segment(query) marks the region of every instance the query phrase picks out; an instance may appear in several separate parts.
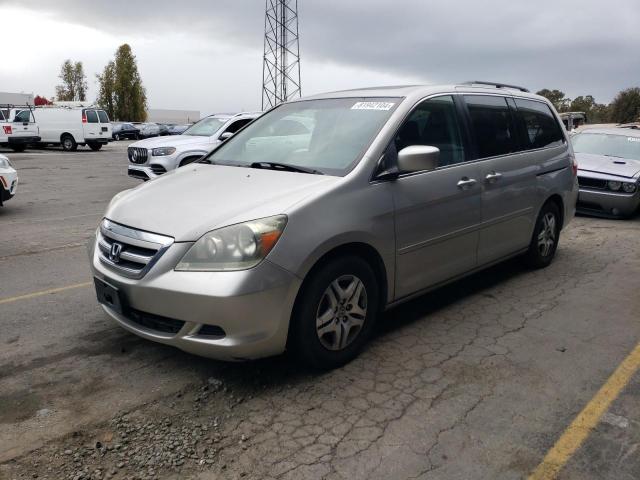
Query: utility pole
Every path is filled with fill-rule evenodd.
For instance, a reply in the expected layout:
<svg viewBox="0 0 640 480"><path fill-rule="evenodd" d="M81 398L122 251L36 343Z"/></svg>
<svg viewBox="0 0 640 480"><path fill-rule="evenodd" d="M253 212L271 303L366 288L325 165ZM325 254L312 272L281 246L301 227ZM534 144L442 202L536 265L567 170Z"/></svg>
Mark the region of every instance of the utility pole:
<svg viewBox="0 0 640 480"><path fill-rule="evenodd" d="M297 0L266 0L265 29L264 45L263 70L262 109L266 110L283 102L301 96L300 64L298 10Z"/></svg>

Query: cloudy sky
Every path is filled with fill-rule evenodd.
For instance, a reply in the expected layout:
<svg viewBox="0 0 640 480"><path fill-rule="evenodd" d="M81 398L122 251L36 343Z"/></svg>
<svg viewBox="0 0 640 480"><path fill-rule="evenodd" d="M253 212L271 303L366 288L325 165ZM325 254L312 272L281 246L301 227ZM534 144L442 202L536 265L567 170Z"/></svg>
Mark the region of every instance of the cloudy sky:
<svg viewBox="0 0 640 480"><path fill-rule="evenodd" d="M533 3L514 0L298 0L300 17L303 94L310 94L337 89L386 84L445 83L474 79L485 79L525 85L531 89L560 88L570 97L592 93L599 102L609 102L620 89L640 85L640 0L539 0ZM96 94L95 76L112 57L118 45L127 42L134 49L151 108L197 109L203 113L258 109L261 97L264 0L184 0L180 1L96 0L0 0L0 23L2 27L1 53L0 91L25 92L53 96L60 64L67 58L84 61L92 99Z"/></svg>

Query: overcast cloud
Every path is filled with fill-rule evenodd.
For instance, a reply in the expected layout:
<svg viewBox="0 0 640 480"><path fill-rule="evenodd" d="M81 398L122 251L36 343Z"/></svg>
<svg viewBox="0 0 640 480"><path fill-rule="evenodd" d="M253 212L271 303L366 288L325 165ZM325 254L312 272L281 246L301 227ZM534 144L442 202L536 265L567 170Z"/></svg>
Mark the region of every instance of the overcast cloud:
<svg viewBox="0 0 640 480"><path fill-rule="evenodd" d="M377 84L454 82L471 79L485 79L520 84L535 90L545 87L562 89L571 97L592 93L598 101L609 102L620 89L640 85L640 4L639 0L521 1L338 0L299 0L303 94ZM197 0L140 2L132 0L91 1L85 0L0 0L0 24L9 29L12 48L7 64L6 49L0 74L0 91L22 91L53 96L60 63L66 58L84 61L89 79L91 97L95 97L95 74L100 72L119 44L129 42L137 57L151 107L200 109L203 113L257 108L260 104L264 15L264 0ZM31 35L29 42L15 41L21 35ZM27 22L32 28L17 28Z"/></svg>

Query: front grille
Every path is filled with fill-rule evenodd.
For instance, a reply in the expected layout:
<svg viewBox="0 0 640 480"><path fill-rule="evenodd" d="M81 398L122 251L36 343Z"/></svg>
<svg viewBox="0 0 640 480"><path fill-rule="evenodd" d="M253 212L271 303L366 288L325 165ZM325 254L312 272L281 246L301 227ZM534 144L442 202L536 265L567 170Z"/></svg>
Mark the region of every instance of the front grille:
<svg viewBox="0 0 640 480"><path fill-rule="evenodd" d="M127 313L126 318L132 322L142 327L159 332L165 333L176 334L181 330L185 323L184 321L168 318L145 312L140 311L133 309L129 309Z"/></svg>
<svg viewBox="0 0 640 480"><path fill-rule="evenodd" d="M603 189L601 190L607 189L607 181L605 180L591 178L585 177L578 177L579 186L588 188L597 189Z"/></svg>
<svg viewBox="0 0 640 480"><path fill-rule="evenodd" d="M129 228L104 219L100 227L97 240L100 261L111 269L124 276L136 279L142 278L173 242L172 238Z"/></svg>
<svg viewBox="0 0 640 480"><path fill-rule="evenodd" d="M128 147L128 158L131 163L138 164L143 164L147 162L148 156L148 151L146 148L134 147Z"/></svg>
<svg viewBox="0 0 640 480"><path fill-rule="evenodd" d="M155 175L161 175L167 172L167 171L164 166L156 164L152 164L151 167L151 169Z"/></svg>

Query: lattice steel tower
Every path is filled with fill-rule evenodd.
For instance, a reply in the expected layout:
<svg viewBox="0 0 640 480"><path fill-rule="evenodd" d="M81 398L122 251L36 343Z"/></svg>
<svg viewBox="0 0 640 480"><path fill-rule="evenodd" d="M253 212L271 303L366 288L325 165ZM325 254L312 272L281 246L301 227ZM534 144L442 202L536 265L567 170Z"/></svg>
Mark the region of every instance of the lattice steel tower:
<svg viewBox="0 0 640 480"><path fill-rule="evenodd" d="M287 100L301 96L300 62L298 16L298 0L266 0L265 33L264 44L262 110L267 109Z"/></svg>

